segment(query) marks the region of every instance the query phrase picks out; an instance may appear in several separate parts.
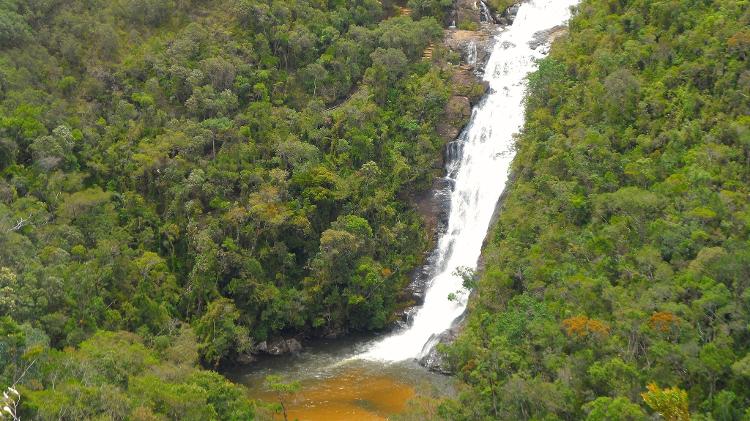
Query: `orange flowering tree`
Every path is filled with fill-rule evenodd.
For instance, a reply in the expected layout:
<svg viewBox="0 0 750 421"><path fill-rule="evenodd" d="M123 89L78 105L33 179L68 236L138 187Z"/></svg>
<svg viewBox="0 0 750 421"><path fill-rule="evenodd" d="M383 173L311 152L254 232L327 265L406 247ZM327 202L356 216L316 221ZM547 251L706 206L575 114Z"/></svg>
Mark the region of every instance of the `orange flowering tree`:
<svg viewBox="0 0 750 421"><path fill-rule="evenodd" d="M679 318L672 313L664 311L653 313L649 320L648 325L653 329L665 333L669 332L671 329L679 324Z"/></svg>
<svg viewBox="0 0 750 421"><path fill-rule="evenodd" d="M568 336L573 337L584 338L590 335L600 336L604 337L609 335L610 328L608 324L600 320L588 318L587 316L576 316L563 320L562 324Z"/></svg>

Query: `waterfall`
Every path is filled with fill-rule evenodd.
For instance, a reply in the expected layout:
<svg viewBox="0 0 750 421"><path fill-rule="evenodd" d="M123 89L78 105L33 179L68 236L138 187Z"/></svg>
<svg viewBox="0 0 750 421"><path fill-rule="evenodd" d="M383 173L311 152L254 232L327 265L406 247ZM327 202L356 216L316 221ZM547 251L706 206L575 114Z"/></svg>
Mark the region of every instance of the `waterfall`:
<svg viewBox="0 0 750 421"><path fill-rule="evenodd" d="M438 256L423 304L415 314L411 325L372 343L357 358L379 361L401 361L417 357L432 345L427 342L451 327L452 323L465 312L468 294L457 294L458 299L449 300L447 296L462 289L462 277L455 275L456 270L463 267L476 268L482 245L498 200L507 182L510 165L514 155L514 134L518 132L524 120L523 103L526 76L536 68L536 60L544 56L549 48L530 48L529 43L537 32L559 25L568 19L572 7L578 0L531 0L522 4L514 23L498 35L483 77L490 83L490 93L472 112L471 122L457 140L449 144L447 152L446 174L453 182L454 187L450 199L450 214L447 231L439 238L436 252Z"/></svg>
<svg viewBox="0 0 750 421"><path fill-rule="evenodd" d="M496 23L494 18L489 8L483 0L480 0L480 8L481 6L480 15L480 21L483 22Z"/></svg>
<svg viewBox="0 0 750 421"><path fill-rule="evenodd" d="M478 57L476 41L471 40L473 41L470 41L467 47L466 59L466 63L470 66L475 67L477 63L477 55Z"/></svg>

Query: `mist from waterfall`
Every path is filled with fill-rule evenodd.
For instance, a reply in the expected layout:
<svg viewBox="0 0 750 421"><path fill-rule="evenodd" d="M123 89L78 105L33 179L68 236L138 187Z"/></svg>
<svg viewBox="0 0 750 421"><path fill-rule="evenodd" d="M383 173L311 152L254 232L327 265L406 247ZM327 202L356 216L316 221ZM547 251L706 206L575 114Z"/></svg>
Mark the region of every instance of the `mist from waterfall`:
<svg viewBox="0 0 750 421"><path fill-rule="evenodd" d="M438 241L436 262L423 304L416 313L410 325L369 345L357 358L379 361L400 361L418 357L430 348L436 336L447 330L466 309L468 293L458 294L453 301L448 296L462 290L463 279L456 274L457 269L476 267L495 207L508 179L510 165L514 155L514 136L524 122L524 98L527 75L536 69L536 61L547 53L548 44L532 49L529 44L536 33L564 23L570 17L570 7L576 4L578 0L530 0L522 4L512 25L497 35L493 51L485 68L484 79L490 83L490 92L473 111L469 125L449 149L446 175L453 182L448 228Z"/></svg>

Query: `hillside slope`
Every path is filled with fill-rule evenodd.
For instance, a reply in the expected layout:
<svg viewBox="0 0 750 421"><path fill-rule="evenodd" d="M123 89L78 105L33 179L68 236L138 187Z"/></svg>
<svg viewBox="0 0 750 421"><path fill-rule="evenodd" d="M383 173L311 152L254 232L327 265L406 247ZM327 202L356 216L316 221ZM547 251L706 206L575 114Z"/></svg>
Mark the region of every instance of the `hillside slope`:
<svg viewBox="0 0 750 421"><path fill-rule="evenodd" d="M404 289L428 245L426 229L409 200L428 189L437 173L444 141L436 131L450 93L450 72L422 59L426 47L443 35L435 18L400 16L392 3L369 0L116 0L0 0L0 385L12 385L23 375L24 417L84 419L98 416L183 419L247 417L247 402L229 402L238 392L221 378L195 369L199 360L207 368L249 357L265 340L382 329L396 319L398 311L411 303Z"/></svg>
<svg viewBox="0 0 750 421"><path fill-rule="evenodd" d="M486 270L481 274L464 334L447 352L458 375L468 386L459 401L442 405L443 415L450 419L540 419L639 420L656 411L673 420L684 420L688 408L694 419L738 420L750 416L750 207L750 6L746 0L711 1L583 0L570 24L569 34L556 42L550 55L530 79L527 116L513 170L515 177L484 252Z"/></svg>

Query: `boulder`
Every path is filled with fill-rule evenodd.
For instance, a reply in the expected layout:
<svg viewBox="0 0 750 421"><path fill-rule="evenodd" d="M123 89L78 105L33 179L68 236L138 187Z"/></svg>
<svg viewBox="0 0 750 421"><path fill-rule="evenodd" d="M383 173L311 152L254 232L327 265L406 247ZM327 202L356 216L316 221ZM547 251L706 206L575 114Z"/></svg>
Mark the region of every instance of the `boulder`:
<svg viewBox="0 0 750 421"><path fill-rule="evenodd" d="M462 121L471 116L471 103L468 97L464 96L452 96L446 105L445 113L447 118Z"/></svg>
<svg viewBox="0 0 750 421"><path fill-rule="evenodd" d="M461 130L469 120L472 108L469 98L465 96L452 96L447 102L444 111L444 119L437 125L437 131L446 142L453 140L458 136Z"/></svg>
<svg viewBox="0 0 750 421"><path fill-rule="evenodd" d="M439 335L432 338L428 342L422 355L418 360L419 364L431 371L447 375L455 373L446 360L444 355L439 351L437 345L442 344L448 344L454 342L460 332L460 327L458 324L454 324L454 326Z"/></svg>
<svg viewBox="0 0 750 421"><path fill-rule="evenodd" d="M300 342L293 338L289 339L285 339L281 338L281 339L276 340L269 343L265 352L271 355L282 355L291 353L294 354L298 353L302 350L302 346Z"/></svg>
<svg viewBox="0 0 750 421"><path fill-rule="evenodd" d="M257 361L257 359L253 354L249 353L244 353L246 354L242 354L237 357L236 361L240 364L248 365L256 361Z"/></svg>
<svg viewBox="0 0 750 421"><path fill-rule="evenodd" d="M324 337L328 339L336 339L346 335L348 332L347 330L340 328L328 328L325 332L323 336Z"/></svg>
<svg viewBox="0 0 750 421"><path fill-rule="evenodd" d="M287 349L289 353L296 354L302 351L303 347L299 341L293 338L291 339L287 339L286 341Z"/></svg>

